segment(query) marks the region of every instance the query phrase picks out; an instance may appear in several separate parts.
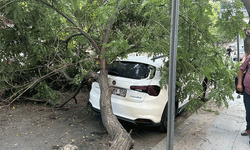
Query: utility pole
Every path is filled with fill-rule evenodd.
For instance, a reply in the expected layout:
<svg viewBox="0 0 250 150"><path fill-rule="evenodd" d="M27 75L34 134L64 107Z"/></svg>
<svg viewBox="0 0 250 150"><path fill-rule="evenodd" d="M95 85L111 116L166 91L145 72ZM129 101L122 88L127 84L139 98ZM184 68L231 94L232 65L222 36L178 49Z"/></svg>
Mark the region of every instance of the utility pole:
<svg viewBox="0 0 250 150"><path fill-rule="evenodd" d="M171 21L171 26L170 45L170 58L169 75L169 79L168 84L169 82L168 99L168 118L167 137L167 150L173 150L174 136L174 128L175 108L175 101L176 73L176 66L177 50L178 30L179 9L179 0L172 0L172 4Z"/></svg>

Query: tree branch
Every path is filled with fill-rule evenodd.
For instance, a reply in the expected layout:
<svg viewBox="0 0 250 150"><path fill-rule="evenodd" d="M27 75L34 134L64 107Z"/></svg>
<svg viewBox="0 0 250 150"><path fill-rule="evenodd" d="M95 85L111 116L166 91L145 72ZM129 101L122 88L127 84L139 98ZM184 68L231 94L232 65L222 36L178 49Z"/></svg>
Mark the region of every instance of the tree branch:
<svg viewBox="0 0 250 150"><path fill-rule="evenodd" d="M88 73L81 82L79 86L78 86L76 91L70 98L65 101L60 105L57 107L60 108L62 107L72 99L75 99L75 103L77 103L76 95L77 95L85 83L89 82L90 77L91 78L96 79L100 76L96 73L91 71L89 72Z"/></svg>
<svg viewBox="0 0 250 150"><path fill-rule="evenodd" d="M179 15L185 22L189 24L197 30L200 35L204 35L206 33L202 31L197 27L197 26L192 23L189 22L183 15ZM214 40L209 36L208 35L208 40L209 38L212 42ZM192 20L191 17L190 19ZM189 17L188 15L187 17Z"/></svg>
<svg viewBox="0 0 250 150"><path fill-rule="evenodd" d="M67 64L69 65L64 65L60 67L45 75L39 78L34 81L29 85L25 84L28 86L24 89L22 89L12 95L9 99L9 100L13 98L14 96L15 98L7 105L9 106L15 101L22 95L26 92L32 87L37 85L38 83L42 81L46 78L54 73L59 71L60 70L69 66L75 65L75 64L89 60L93 59L94 58L89 58L87 59L86 59L79 61L75 63ZM93 78L97 78L98 77L97 74L94 74L90 71L89 75L93 75ZM21 93L18 95L16 94ZM4 100L7 101L7 100L8 99Z"/></svg>
<svg viewBox="0 0 250 150"><path fill-rule="evenodd" d="M78 36L83 35L85 34L80 33L74 34L69 37L64 41L62 41L68 43L68 41L72 39L72 38Z"/></svg>
<svg viewBox="0 0 250 150"><path fill-rule="evenodd" d="M1 8L0 6L0 11L2 9L11 3L15 1L11 1L7 3L3 6Z"/></svg>
<svg viewBox="0 0 250 150"><path fill-rule="evenodd" d="M49 7L53 9L58 13L65 18L75 26L79 32L83 35L88 39L95 49L98 55L99 53L100 55L100 50L98 46L94 40L85 32L71 19L66 15L62 12L52 5L43 1L44 0L36 0L39 1Z"/></svg>

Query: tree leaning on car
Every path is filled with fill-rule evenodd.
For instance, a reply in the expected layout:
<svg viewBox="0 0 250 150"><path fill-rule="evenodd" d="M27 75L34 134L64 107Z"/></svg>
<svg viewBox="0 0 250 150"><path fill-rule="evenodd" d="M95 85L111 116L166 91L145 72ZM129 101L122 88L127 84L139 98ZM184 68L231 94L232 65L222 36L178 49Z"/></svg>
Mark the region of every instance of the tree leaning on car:
<svg viewBox="0 0 250 150"><path fill-rule="evenodd" d="M46 103L58 99L56 92L64 86L64 83L78 85L81 79L88 74L100 82L101 90L101 113L104 125L113 140L110 144L110 149L132 149L133 141L130 136L123 128L113 114L110 101L110 97L112 92L107 83L107 70L110 63L114 61L117 57L126 57L128 53L135 52L141 53L146 51L150 55L155 55L162 54L167 57L169 56L169 39L171 23L171 0L163 1L158 0L142 1L121 0L118 6L118 1L113 0L109 1L97 0L73 0L69 3L67 0L55 1L46 0L26 1L16 1L6 0L0 2L0 11L5 13L0 15L0 52L1 50L0 60L6 62L8 57L15 60L10 66L6 63L0 63L0 80L1 94L1 104L8 106L16 100L23 100L29 93L33 97L44 99ZM218 107L223 103L227 104L227 97L232 98L231 94L234 90L234 85L231 79L236 73L228 69L229 63L223 61L223 56L225 49L221 47L215 47L216 36L221 35L212 33L211 25L215 23L211 20L218 20L218 16L214 15L213 12L220 5L212 4L207 0L200 0L195 2L191 0L180 1L179 37L178 41L176 99L183 100L184 96L191 95L190 104L187 108L190 110L195 110L204 103L199 99L204 94L202 90L201 82L206 81L202 78L206 76L209 82L216 82L216 86L209 88L210 93L208 98L216 101ZM216 30L215 33L222 31L226 33L227 37L233 38L236 32L236 26L228 26L228 19L234 16L226 16L220 25L226 25L226 27L220 27L224 30ZM167 67L162 67L162 76L161 85L167 85L168 71ZM88 55L84 52L91 46L90 54L94 51L94 55ZM27 92L30 90L36 90L36 95ZM246 6L250 6L248 0L244 0ZM97 70L101 70L99 74L95 73ZM186 88L182 88L184 83ZM200 93L195 96L194 93ZM237 21L241 23L239 18Z"/></svg>

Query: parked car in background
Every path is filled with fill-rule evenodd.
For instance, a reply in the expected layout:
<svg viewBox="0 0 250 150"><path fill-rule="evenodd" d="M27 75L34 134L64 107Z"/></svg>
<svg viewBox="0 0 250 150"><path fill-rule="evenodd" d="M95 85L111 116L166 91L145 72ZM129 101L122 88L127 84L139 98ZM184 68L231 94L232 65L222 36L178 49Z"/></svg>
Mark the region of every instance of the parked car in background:
<svg viewBox="0 0 250 150"><path fill-rule="evenodd" d="M152 126L158 126L161 132L166 132L167 130L168 90L164 87L161 87L159 82L161 78L160 73L160 68L168 63L168 60L161 57L157 58L150 58L147 56L129 56L127 59L117 60L109 67L108 72L108 81L109 85L113 88L113 93L111 97L113 112L118 118L118 119L127 121L137 125ZM100 111L100 88L98 82L93 82L92 87L90 93L89 101L92 109L96 111ZM175 106L175 113L176 115L181 112L188 102L187 98L182 104L177 99Z"/></svg>
<svg viewBox="0 0 250 150"><path fill-rule="evenodd" d="M238 50L237 49L233 49L232 53L231 51L231 56L234 61L237 61L238 59L238 54L237 56ZM240 62L243 58L244 56L244 52L245 54L244 50L243 45L239 50L239 60Z"/></svg>

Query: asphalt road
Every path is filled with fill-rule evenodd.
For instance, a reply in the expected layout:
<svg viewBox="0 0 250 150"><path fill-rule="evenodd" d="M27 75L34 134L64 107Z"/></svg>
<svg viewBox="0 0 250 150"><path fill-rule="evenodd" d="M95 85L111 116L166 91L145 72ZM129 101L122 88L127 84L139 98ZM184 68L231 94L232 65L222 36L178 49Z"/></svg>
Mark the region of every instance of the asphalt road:
<svg viewBox="0 0 250 150"><path fill-rule="evenodd" d="M95 112L87 105L88 99L88 95L84 94L78 94L77 99L79 99L78 104L74 104L74 101L69 102L63 109L57 109L40 104L29 102L14 103L11 107L0 107L0 150L19 150L23 149L28 150L54 150L69 144L75 145L81 150L99 150L108 149L108 143L112 140L106 131L102 123L101 115ZM162 140L168 134L159 132L156 128L142 128L135 126L124 124L125 128L130 131L132 129L132 137L135 141L134 150L149 150ZM175 118L175 128L189 117L191 113L187 113L183 112Z"/></svg>

